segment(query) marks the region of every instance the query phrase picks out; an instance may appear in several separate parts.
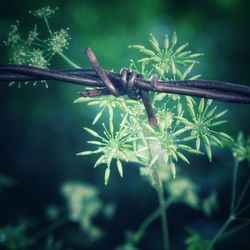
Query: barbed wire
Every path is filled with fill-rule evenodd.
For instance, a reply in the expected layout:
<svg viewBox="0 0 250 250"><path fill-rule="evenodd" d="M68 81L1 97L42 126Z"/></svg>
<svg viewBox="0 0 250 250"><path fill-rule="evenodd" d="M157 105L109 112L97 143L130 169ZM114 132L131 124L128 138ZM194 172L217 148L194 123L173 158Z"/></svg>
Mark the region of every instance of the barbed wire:
<svg viewBox="0 0 250 250"><path fill-rule="evenodd" d="M142 75L134 71L130 72L125 68L122 69L120 73L110 71L102 69L94 53L90 48L86 48L85 52L89 60L92 65L93 69L52 70L33 67L31 66L11 64L0 64L0 81L20 81L25 82L29 81L54 80L61 82L82 85L80 86L97 87L96 89L86 90L80 91L79 94L84 97L89 97L105 95L110 95L119 96L126 95L132 99L141 99L145 107L148 117L150 125L154 127L157 126L157 121L153 113L153 111L148 94L149 91L159 92L200 97L217 100L218 101L240 103L250 104L250 86L239 84L210 80L185 80L163 81L158 81L158 76L154 74L150 80L145 80Z"/></svg>

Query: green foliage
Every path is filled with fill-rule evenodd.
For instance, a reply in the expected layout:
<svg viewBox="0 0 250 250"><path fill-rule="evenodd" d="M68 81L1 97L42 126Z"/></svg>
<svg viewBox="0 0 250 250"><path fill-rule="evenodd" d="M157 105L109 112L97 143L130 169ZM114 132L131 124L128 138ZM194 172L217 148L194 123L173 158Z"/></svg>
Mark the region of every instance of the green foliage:
<svg viewBox="0 0 250 250"><path fill-rule="evenodd" d="M93 223L93 219L99 214L103 212L105 216L111 217L114 211L114 210L111 204L104 205L98 196L99 194L97 188L90 185L79 182L67 182L63 184L61 189L62 193L66 200L69 212L69 217L73 222L77 222L80 226L84 233L86 233L89 239L92 241L99 239L103 235L103 231Z"/></svg>
<svg viewBox="0 0 250 250"><path fill-rule="evenodd" d="M27 249L34 243L32 239L28 236L28 226L26 223L22 223L18 225L8 225L3 228L0 228L0 247L1 245L3 246L10 250L23 250Z"/></svg>
<svg viewBox="0 0 250 250"><path fill-rule="evenodd" d="M203 238L202 237L202 236L197 233L193 231L190 230L188 231L189 235L185 241L186 246L186 250L203 250L207 249L213 250L213 248L208 248L210 241Z"/></svg>
<svg viewBox="0 0 250 250"><path fill-rule="evenodd" d="M46 250L61 250L62 248L62 242L60 241L55 241L55 239L52 236L48 237L48 238L45 243L45 245L43 249Z"/></svg>
<svg viewBox="0 0 250 250"><path fill-rule="evenodd" d="M230 148L232 151L234 158L239 162L246 160L249 162L250 162L250 137L248 137L246 138L242 132L239 132L239 133L236 139L231 141L227 142L227 144Z"/></svg>
<svg viewBox="0 0 250 250"><path fill-rule="evenodd" d="M84 151L77 155L101 154L94 166L106 163L107 167L105 173L105 184L107 184L110 177L112 159L114 159L117 167L121 176L123 176L122 160L136 162L144 166L148 175L152 177L153 166L165 165L166 169L170 169L174 178L176 175L176 165L180 160L190 165L187 155L192 154L204 154L201 150L201 144L203 143L205 147L205 151L210 161L212 160L212 146L222 146L221 138L231 138L223 132L216 131L213 129L226 121L220 119L227 111L216 113L217 107L212 105L212 100L206 101L202 98L198 104L193 97L181 97L177 95L170 95L163 93L154 93L152 97L153 106L158 122L158 126L155 130L149 126L147 122L147 118L141 101L135 101L122 98L116 98L112 96L107 96L99 98L78 98L74 103L86 102L92 106L97 106L99 110L94 119L93 124L97 122L103 114L106 108L109 110L109 131L103 123L104 133L104 137L98 134L93 129L85 128L92 136L98 139L98 141L89 141L88 143L96 145L97 149L92 151ZM146 59L138 60L139 67L132 59L134 69L142 68L142 72L148 79L157 71L145 69L148 68L154 69L161 67L161 75L176 74L182 79L186 78L197 61L194 59L202 54L183 51L187 45L175 48L177 41L176 33L171 44L167 46L168 40L167 35L165 42L165 49L161 50L156 39L151 34L150 43L155 51L151 51L140 45L130 46L152 56ZM119 130L115 133L113 122L116 106L123 117L121 121ZM185 70L182 75L173 72L180 72L179 65ZM167 104L173 103L171 109ZM186 104L189 113L184 109ZM167 79L164 75L163 79Z"/></svg>
<svg viewBox="0 0 250 250"><path fill-rule="evenodd" d="M207 155L211 162L212 158L211 145L219 146L223 147L222 139L232 139L227 134L213 130L214 127L224 124L227 120L219 120L227 111L226 110L219 113L215 113L218 106L211 107L212 101L213 100L209 100L205 101L203 97L197 106L194 100L187 96L187 107L192 120L191 122L186 119L182 117L180 119L188 126L192 129L191 135L196 136L196 150L200 150L201 140L203 141ZM196 105L196 110L194 109Z"/></svg>
<svg viewBox="0 0 250 250"><path fill-rule="evenodd" d="M61 56L65 60L73 67L79 67L73 63L63 54L64 50L68 48L70 38L69 34L68 29L62 29L55 31L52 30L47 19L54 14L57 9L52 9L48 6L34 11L29 11L32 15L43 20L48 32L48 37L41 37L40 33L38 30L38 26L35 24L33 29L25 36L21 34L19 26L19 21L12 25L6 41L3 43L10 48L11 55L10 60L11 63L19 64L23 64L37 67L42 68L49 68L51 61L56 54ZM46 81L41 81L47 88L48 86ZM37 84L37 82L33 82L33 86ZM19 88L22 84L18 83ZM10 85L14 84L14 82L11 82Z"/></svg>
<svg viewBox="0 0 250 250"><path fill-rule="evenodd" d="M34 11L30 11L28 12L32 14L36 17L40 18L44 19L42 18L48 18L52 16L50 15L56 14L54 13L58 10L57 6L55 9L53 9L49 6L45 6L47 7L41 7L43 8Z"/></svg>
<svg viewBox="0 0 250 250"><path fill-rule="evenodd" d="M144 54L148 56L137 61L142 64L142 69L145 69L141 72L145 77L145 72L150 72L150 74L157 73L160 77L160 79L164 80L181 79L185 79L186 77L198 62L196 58L204 54L199 53L193 53L189 50L185 50L188 46L188 42L180 46L177 46L177 36L174 32L171 42L168 35L166 33L163 49L161 49L157 40L151 33L149 41L150 42L152 49L148 49L141 45L132 45L128 48L133 48L138 50ZM130 69L134 69L138 71L138 68L136 68L133 59L131 62ZM196 79L201 75L197 75L190 78L191 79ZM148 68L151 70L146 70Z"/></svg>

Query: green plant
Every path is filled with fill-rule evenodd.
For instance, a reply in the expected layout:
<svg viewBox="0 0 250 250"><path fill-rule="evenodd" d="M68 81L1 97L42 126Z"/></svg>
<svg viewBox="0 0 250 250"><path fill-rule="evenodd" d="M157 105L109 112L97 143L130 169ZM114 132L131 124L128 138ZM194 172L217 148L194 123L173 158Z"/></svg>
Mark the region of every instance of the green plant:
<svg viewBox="0 0 250 250"><path fill-rule="evenodd" d="M93 118L92 126L100 121L104 113L108 110L109 120L102 123L103 131L99 133L92 128L83 127L94 139L86 142L94 149L81 152L76 155L82 156L98 154L94 167L101 166L105 167L104 182L106 186L111 180L113 168L117 168L121 177L127 176L124 170L124 162L134 162L140 165L140 174L156 191L159 202L159 208L142 223L138 230L130 235L121 249L135 249L150 224L160 216L162 224L163 246L165 250L170 249L168 230L168 223L166 211L169 206L177 202L183 202L194 208L200 208L209 214L217 204L216 197L211 195L206 200L199 198L196 185L188 179L177 177L178 166L182 161L189 166L191 155L207 155L208 159L212 162L213 147L223 147L224 143L230 145L234 153L236 165L234 173L231 212L229 218L215 236L211 240L203 239L197 232L191 232L186 241L187 249L212 249L215 243L220 239L230 223L240 214L246 210L249 205L236 213L249 185L248 181L236 204L236 180L239 162L245 158L249 160L249 140L245 141L241 135L236 143L227 133L216 129L227 121L221 118L225 115L226 111L222 111L213 104L212 100L203 98L199 100L189 96L184 96L162 93L150 93L153 109L158 122L157 127L152 128L148 123L142 100L135 101L125 97L106 96L100 97L76 98L75 103L82 103L96 107L97 113ZM141 45L128 46L137 50L147 56L136 61L131 59L129 69L136 71L149 81L154 74L159 74L160 80L172 80L197 79L201 75L192 73L195 66L199 63L197 59L202 53L193 53L187 49L188 43L177 47L177 36L175 32L170 42L168 34L165 38L163 48L159 44L156 38L151 34L149 41L152 48L148 49ZM58 31L52 31L48 19L55 11L48 7L32 12L34 16L43 19L48 31L49 36L45 41L41 40L36 25L24 41L18 31L18 22L13 26L5 43L13 49L12 63L26 64L44 68L48 68L53 57L57 54L71 66L80 68L62 52L67 48L70 37L66 28ZM77 220L87 233L97 238L101 235L101 231L92 224L92 219L100 210L102 203L98 200L96 191L90 188L83 187L79 184L64 185L63 193L68 203L72 219ZM90 207L81 207L82 203L78 204L79 200L86 199L86 203L91 203ZM89 197L80 197L84 194L89 194ZM246 219L245 227L250 222Z"/></svg>

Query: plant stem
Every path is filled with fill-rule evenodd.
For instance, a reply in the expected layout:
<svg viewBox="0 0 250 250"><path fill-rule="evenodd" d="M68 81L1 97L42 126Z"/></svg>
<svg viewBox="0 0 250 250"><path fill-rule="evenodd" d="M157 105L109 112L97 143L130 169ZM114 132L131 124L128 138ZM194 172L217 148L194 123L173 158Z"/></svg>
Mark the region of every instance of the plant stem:
<svg viewBox="0 0 250 250"><path fill-rule="evenodd" d="M245 222L231 230L232 231L227 232L220 237L222 238L227 237L231 235L236 233L246 227L250 225L250 221L247 221Z"/></svg>
<svg viewBox="0 0 250 250"><path fill-rule="evenodd" d="M157 192L158 199L160 212L161 218L162 229L163 243L163 249L166 250L170 250L169 236L168 229L168 224L167 217L165 209L165 205L164 192L163 184L159 176L156 166L153 165L152 167L152 171L153 185L155 188Z"/></svg>
<svg viewBox="0 0 250 250"><path fill-rule="evenodd" d="M164 204L165 206L164 195L164 191L162 183L160 183L156 190L157 190L158 198L160 207L161 221L162 225L163 241L164 250L170 250L169 236L168 227L167 215L166 214Z"/></svg>
<svg viewBox="0 0 250 250"><path fill-rule="evenodd" d="M159 208L156 210L145 219L142 223L138 229L134 234L132 239L134 243L138 243L140 241L144 234L147 229L150 225L152 223L161 215L161 209ZM172 199L169 199L164 202L164 208L165 210L171 205L172 201Z"/></svg>
<svg viewBox="0 0 250 250"><path fill-rule="evenodd" d="M245 185L244 186L244 187L240 196L235 207L235 212L236 212L241 204L242 200L243 200L246 193L250 184L250 179L249 177Z"/></svg>
<svg viewBox="0 0 250 250"><path fill-rule="evenodd" d="M64 61L65 61L71 66L77 69L78 69L82 68L80 66L76 64L72 61L64 54L62 52L58 52L58 53L62 58Z"/></svg>
<svg viewBox="0 0 250 250"><path fill-rule="evenodd" d="M233 177L232 192L231 202L230 211L231 216L233 212L234 212L235 206L235 204L236 190L237 176L239 163L235 158L234 168Z"/></svg>
<svg viewBox="0 0 250 250"><path fill-rule="evenodd" d="M48 20L45 16L44 19L44 20L48 31L51 38L53 35L53 33L48 22Z"/></svg>
<svg viewBox="0 0 250 250"><path fill-rule="evenodd" d="M165 206L164 191L163 184L159 176L157 166L153 165L152 167L151 165L152 173L152 184L155 189L156 189L159 203L159 207L161 218L162 229L163 241L163 249L166 250L170 250L169 235L168 231L168 227L167 216L165 210ZM150 150L149 143L146 139L144 135L144 133L142 137L145 144L147 148L148 146L148 151L149 157L152 161L152 154Z"/></svg>
<svg viewBox="0 0 250 250"><path fill-rule="evenodd" d="M237 179L237 175L238 171L239 161L235 159L234 166L233 174L232 189L231 203L230 208L230 212L229 216L225 222L210 242L209 247L208 245L208 250L211 250L214 245L222 236L225 231L228 227L231 222L235 219L235 201L236 197Z"/></svg>
<svg viewBox="0 0 250 250"><path fill-rule="evenodd" d="M220 229L213 238L210 242L207 250L211 250L214 245L222 235L225 231L230 223L231 223L232 219L230 216L222 226Z"/></svg>

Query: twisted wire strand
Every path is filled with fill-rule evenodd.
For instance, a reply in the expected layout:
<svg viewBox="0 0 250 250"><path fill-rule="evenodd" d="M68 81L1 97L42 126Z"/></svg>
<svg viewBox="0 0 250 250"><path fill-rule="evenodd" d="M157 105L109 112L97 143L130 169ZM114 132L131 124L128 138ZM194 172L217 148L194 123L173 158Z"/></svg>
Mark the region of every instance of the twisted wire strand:
<svg viewBox="0 0 250 250"><path fill-rule="evenodd" d="M209 80L193 80L159 81L153 87L149 81L137 77L135 80L135 87L143 90L169 93L202 97L213 99L220 101L250 104L250 87L246 85L237 84L225 82ZM106 87L95 70L91 69L63 70L55 70L43 69L25 65L5 64L0 64L0 81L20 81L55 80L84 86L97 87ZM104 70L110 80L118 89L121 88L122 82L120 73ZM123 95L127 93L119 93ZM105 94L109 94L106 91Z"/></svg>

